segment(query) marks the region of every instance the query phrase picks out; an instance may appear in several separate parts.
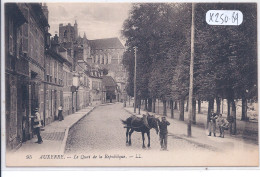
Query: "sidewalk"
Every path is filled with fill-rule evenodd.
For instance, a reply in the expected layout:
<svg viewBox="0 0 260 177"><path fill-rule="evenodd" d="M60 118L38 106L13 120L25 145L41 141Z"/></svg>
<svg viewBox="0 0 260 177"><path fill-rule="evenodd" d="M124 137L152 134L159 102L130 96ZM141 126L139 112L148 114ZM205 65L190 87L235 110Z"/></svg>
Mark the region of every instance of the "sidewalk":
<svg viewBox="0 0 260 177"><path fill-rule="evenodd" d="M228 132L227 130L226 135L232 138L244 140L255 144L258 144L258 122L252 122L242 121L239 119L237 119L237 134L235 135L230 136L229 130ZM196 113L196 125L192 125L192 126L200 128L205 129L206 125L207 117L206 110L202 110L200 114ZM179 112L178 110L174 110L174 119L178 120L179 118ZM163 105L160 101L159 111L159 115L162 116L163 112ZM188 112L185 111L184 114L184 122L188 123ZM170 117L170 108L167 107L167 116ZM158 114L158 105L156 105L155 109L155 113ZM144 109L144 105L142 105L142 109ZM129 106L130 107L128 103L127 106ZM225 117L225 116L226 115L222 116Z"/></svg>
<svg viewBox="0 0 260 177"><path fill-rule="evenodd" d="M22 145L14 154L19 153L30 154L35 153L35 154L39 153L44 154L60 154L60 155L64 154L64 152L68 135L68 133L71 127L80 120L90 113L96 108L92 106L90 106L86 108L65 117L63 121L55 121L50 124L45 126L43 131L42 129L41 134L43 140L43 144L39 144L35 143L37 140L36 134L31 140L29 140L22 144Z"/></svg>
<svg viewBox="0 0 260 177"><path fill-rule="evenodd" d="M258 148L258 145L251 143L249 143L242 140L244 139L233 138L225 134L225 138L223 138L218 137L219 135L218 131L217 133L217 137L211 136L207 136L208 134L208 130L200 127L194 126L192 124L192 137L187 137L187 123L179 120L175 118L176 119L172 119L168 116L167 119L170 123L171 124L168 128L169 135L167 136L173 136L174 138L178 138L183 139L193 144L195 144L201 147L209 149L213 151L217 151L232 150L232 149L239 150L243 150L248 149L246 150L254 149ZM141 117L146 112L142 110L140 111L141 115L138 115L138 109L136 114L134 111L133 107L126 107L125 110L131 114ZM154 115L158 116L157 114Z"/></svg>

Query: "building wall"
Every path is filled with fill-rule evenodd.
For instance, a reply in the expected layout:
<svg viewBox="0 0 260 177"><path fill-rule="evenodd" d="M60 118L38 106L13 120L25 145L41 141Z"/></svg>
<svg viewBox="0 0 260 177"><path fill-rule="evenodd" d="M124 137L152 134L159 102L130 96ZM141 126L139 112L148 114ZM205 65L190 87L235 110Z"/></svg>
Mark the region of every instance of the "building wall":
<svg viewBox="0 0 260 177"><path fill-rule="evenodd" d="M45 117L45 125L47 125L56 120L57 120L58 112L58 107L63 105L63 63L61 62L56 58L46 53L45 58Z"/></svg>
<svg viewBox="0 0 260 177"><path fill-rule="evenodd" d="M6 49L5 53L6 59L6 127L6 138L7 150L13 149L19 147L23 141L30 139L33 135L32 124L32 120L30 117L36 107L39 107L39 111L42 117L43 115L44 101L44 88L43 84L44 76L44 49L45 45L44 41L45 33L40 20L34 18L42 18L33 11L31 7L39 4L14 3L10 4L5 4L6 12L5 39ZM27 19L28 23L24 20Z"/></svg>
<svg viewBox="0 0 260 177"><path fill-rule="evenodd" d="M72 112L72 94L71 89L72 83L72 79L71 66L70 66L65 63L63 65L63 113L65 116L71 114Z"/></svg>
<svg viewBox="0 0 260 177"><path fill-rule="evenodd" d="M102 101L102 79L100 78L91 77L89 78L90 82L90 101L92 105L96 105L101 103Z"/></svg>

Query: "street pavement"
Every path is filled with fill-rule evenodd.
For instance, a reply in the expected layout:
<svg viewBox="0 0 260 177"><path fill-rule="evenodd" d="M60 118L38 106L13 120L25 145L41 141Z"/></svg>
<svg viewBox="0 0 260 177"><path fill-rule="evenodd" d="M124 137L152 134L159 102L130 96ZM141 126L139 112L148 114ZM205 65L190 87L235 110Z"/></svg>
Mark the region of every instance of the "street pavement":
<svg viewBox="0 0 260 177"><path fill-rule="evenodd" d="M143 151L142 146L142 138L141 133L135 132L132 135L132 146L127 146L125 142L126 142L126 130L121 122L121 119L126 119L132 115L124 110L122 104L115 104L113 105L109 105L97 107L93 112L86 117L81 120L70 130L68 138L65 152L69 154L81 153L88 152L113 151L120 151L124 150L131 151ZM195 148L200 148L199 146L193 145L188 142L173 136L169 136L169 150L180 149L184 146L189 146L194 149ZM151 146L150 150L160 151L159 137L154 129L151 132ZM146 136L145 141L145 145L147 146L148 139Z"/></svg>
<svg viewBox="0 0 260 177"><path fill-rule="evenodd" d="M126 130L120 119L124 120L133 114L133 107L124 108L122 103L111 104L99 105L95 107L89 107L66 117L62 122L56 121L45 127L45 129L42 133L44 144L35 144L36 137L31 140L24 143L20 149L9 156L9 160L17 161L18 166L28 165L32 166L36 165L51 166L69 165L70 166L165 166L221 166L225 165L229 166L258 165L258 146L256 145L230 138L208 137L206 129L202 129L198 127L192 127L192 138L186 136L187 127L186 123L175 119L167 118L171 124L168 128L169 133L168 138L168 151L160 151L159 137L154 129L151 130L151 148L142 149L142 138L141 133L135 132L132 135L132 146L127 145L125 136ZM45 155L48 157L52 154L57 155L62 155L63 160L44 161L40 156ZM25 161L28 155L32 155L34 160L37 156L37 161ZM147 147L147 138L145 135L145 144Z"/></svg>
<svg viewBox="0 0 260 177"><path fill-rule="evenodd" d="M63 154L64 152L68 134L69 130L74 124L94 110L95 107L90 106L86 108L78 111L73 114L66 116L65 116L63 121L55 121L48 125L46 125L43 129L42 127L41 135L43 142L42 144L34 143L38 140L36 134L32 139L27 141L23 143L21 147L15 151L9 152L7 152L7 157L11 157L6 159L8 164L8 160L13 161L13 159L17 160L19 161L17 157L21 157L21 159L34 157L38 157L43 154Z"/></svg>
<svg viewBox="0 0 260 177"><path fill-rule="evenodd" d="M168 151L160 151L159 137L154 129L151 130L151 148L142 149L142 138L141 133L135 132L132 135L132 146L126 145L125 129L121 122L121 118L124 120L133 114L133 107L124 108L122 103L107 105L98 107L86 117L82 119L70 130L66 146L65 155L82 154L112 154L117 153L131 155L140 154L145 159L151 159L147 162L137 161L133 164L138 164L138 162L147 163L151 165L157 165L170 164L176 166L189 165L193 165L197 166L202 165L206 166L229 165L241 165L258 163L258 146L240 140L230 138L208 137L206 129L202 129L198 127L192 127L192 137L190 138L186 137L187 129L187 123L168 118L168 120L171 124L168 128L169 133L168 138ZM159 161L155 163L152 159L156 159ZM231 161L225 161L225 159L234 159ZM144 143L147 145L147 136Z"/></svg>

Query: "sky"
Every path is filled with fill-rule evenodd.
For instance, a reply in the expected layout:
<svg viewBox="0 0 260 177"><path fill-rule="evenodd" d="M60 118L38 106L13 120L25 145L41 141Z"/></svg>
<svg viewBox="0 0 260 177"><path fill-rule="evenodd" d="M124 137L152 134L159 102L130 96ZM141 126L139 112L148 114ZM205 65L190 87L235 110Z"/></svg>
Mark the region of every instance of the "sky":
<svg viewBox="0 0 260 177"><path fill-rule="evenodd" d="M121 35L121 31L124 20L128 18L128 14L131 7L131 3L47 3L49 14L50 33L54 36L59 30L58 28L60 23L63 23L63 25L67 25L69 23L74 26L75 20L77 20L78 26L78 30L81 37L82 37L85 31L88 39L92 40L93 39L107 38L114 37L119 37L122 41Z"/></svg>

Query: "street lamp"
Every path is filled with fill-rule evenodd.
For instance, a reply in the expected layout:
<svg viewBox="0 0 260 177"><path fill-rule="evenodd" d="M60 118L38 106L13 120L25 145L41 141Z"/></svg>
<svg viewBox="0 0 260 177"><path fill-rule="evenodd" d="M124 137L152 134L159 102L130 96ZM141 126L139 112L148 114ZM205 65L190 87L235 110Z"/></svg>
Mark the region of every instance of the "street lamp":
<svg viewBox="0 0 260 177"><path fill-rule="evenodd" d="M124 104L124 107L126 107L127 94L126 93L125 88L123 91Z"/></svg>
<svg viewBox="0 0 260 177"><path fill-rule="evenodd" d="M79 74L75 72L73 74L72 87L71 85L72 99L72 111L74 114L74 106L73 99L74 101L73 95L75 91L76 93L76 112L77 110L77 93L79 85Z"/></svg>
<svg viewBox="0 0 260 177"><path fill-rule="evenodd" d="M187 131L188 137L191 137L192 135L191 130L192 114L192 110L193 90L193 79L194 55L194 39L195 27L194 29L195 23L195 5L196 4L192 3L192 16L191 33L191 52L190 69L190 77L189 94L189 102L188 109L189 107L188 113L189 121L188 119Z"/></svg>
<svg viewBox="0 0 260 177"><path fill-rule="evenodd" d="M134 113L136 113L136 102L137 104L136 95L136 79L137 65L137 48L135 45L134 49L135 57L135 63L134 78Z"/></svg>

